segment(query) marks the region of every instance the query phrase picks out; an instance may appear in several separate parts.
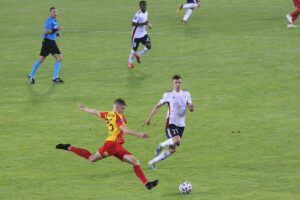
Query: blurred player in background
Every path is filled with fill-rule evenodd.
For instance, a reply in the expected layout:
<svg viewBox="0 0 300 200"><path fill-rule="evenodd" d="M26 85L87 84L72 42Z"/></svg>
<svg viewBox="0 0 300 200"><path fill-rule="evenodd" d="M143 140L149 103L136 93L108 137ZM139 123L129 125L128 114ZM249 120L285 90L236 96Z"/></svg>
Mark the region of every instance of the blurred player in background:
<svg viewBox="0 0 300 200"><path fill-rule="evenodd" d="M59 78L59 72L61 63L63 59L63 58L59 49L55 41L56 37L60 35L59 31L64 29L63 26L59 26L57 21L56 18L58 14L58 12L57 8L51 6L50 11L50 16L45 22L42 46L39 59L35 62L30 73L28 74L28 78L31 84L35 84L35 74L37 70L41 64L50 53L55 57L56 61L54 67L54 73L52 81L55 83L61 83L65 82L63 80Z"/></svg>
<svg viewBox="0 0 300 200"><path fill-rule="evenodd" d="M146 11L147 7L147 5L146 1L140 1L139 6L140 6L140 10L136 12L136 13L132 20L132 26L133 26L131 42L132 40L132 48L130 52L128 63L128 68L133 68L134 66L133 64L134 56L139 64L141 61L141 56L151 49L151 42L150 38L147 33L147 27L151 29L151 25L148 20L148 12ZM141 51L137 52L140 43L141 43L145 46Z"/></svg>
<svg viewBox="0 0 300 200"><path fill-rule="evenodd" d="M288 21L288 23L287 27L290 28L294 28L298 27L294 24L295 21L298 17L300 13L300 0L293 0L294 5L296 8L296 10L295 10L286 16Z"/></svg>
<svg viewBox="0 0 300 200"><path fill-rule="evenodd" d="M116 99L113 105L113 110L108 112L102 112L95 109L89 108L80 103L80 110L99 116L105 120L107 125L109 135L106 139L104 144L99 149L96 153L92 154L88 150L70 145L71 144L60 144L56 145L56 148L73 152L79 156L83 157L89 161L94 162L103 159L107 157L112 156L116 157L122 161L131 164L137 177L139 178L146 188L150 190L158 184L158 180L148 181L143 172L141 168L138 160L130 152L125 149L122 145L125 141L123 135L124 133L145 139L149 137L148 133L142 132L138 132L127 128L127 123L124 115L123 114L126 104L123 99Z"/></svg>
<svg viewBox="0 0 300 200"><path fill-rule="evenodd" d="M185 15L183 17L182 21L185 25L186 24L193 11L194 8L196 8L200 7L200 0L187 0L187 3L185 4L180 4L177 8L177 12L179 12L183 9L186 9Z"/></svg>
<svg viewBox="0 0 300 200"><path fill-rule="evenodd" d="M163 98L155 105L150 114L146 122L146 125L150 125L153 117L157 112L161 106L165 104L168 105L168 109L167 116L165 134L168 139L158 145L155 151L155 155L156 157L149 161L149 167L156 170L156 163L160 161L165 159L171 155L176 152L176 146L179 146L184 131L185 125L185 116L187 108L192 112L194 111L194 107L192 103L191 95L188 91L181 89L182 79L180 75L174 75L172 78L173 90L168 92L164 93ZM169 147L169 149L161 152L164 147Z"/></svg>

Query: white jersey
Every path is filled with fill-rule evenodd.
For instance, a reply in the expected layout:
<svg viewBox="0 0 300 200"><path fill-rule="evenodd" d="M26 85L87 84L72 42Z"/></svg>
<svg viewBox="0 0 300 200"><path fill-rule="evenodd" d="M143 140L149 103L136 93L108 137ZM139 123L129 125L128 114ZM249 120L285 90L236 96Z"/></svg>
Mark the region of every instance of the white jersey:
<svg viewBox="0 0 300 200"><path fill-rule="evenodd" d="M185 125L185 115L187 108L187 104L192 104L192 101L191 96L189 92L185 90L181 90L179 93L174 90L169 92L164 93L163 97L160 101L160 105L167 103L169 108L167 114L167 125L169 124L173 124L180 127L184 127Z"/></svg>
<svg viewBox="0 0 300 200"><path fill-rule="evenodd" d="M145 25L143 26L134 26L132 32L132 38L140 38L144 37L147 33L146 27ZM132 20L132 22L137 23L143 23L147 21L148 21L148 13L146 10L144 14L140 9L135 15Z"/></svg>

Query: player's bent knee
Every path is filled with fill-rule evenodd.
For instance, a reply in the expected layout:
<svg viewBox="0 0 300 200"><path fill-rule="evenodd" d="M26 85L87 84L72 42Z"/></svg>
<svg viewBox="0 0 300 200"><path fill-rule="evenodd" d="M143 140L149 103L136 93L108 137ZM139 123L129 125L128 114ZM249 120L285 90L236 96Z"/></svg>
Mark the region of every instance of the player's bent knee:
<svg viewBox="0 0 300 200"><path fill-rule="evenodd" d="M139 165L140 165L140 162L137 160L135 160L133 164L134 166Z"/></svg>
<svg viewBox="0 0 300 200"><path fill-rule="evenodd" d="M57 60L61 62L63 61L63 57L62 56L58 56Z"/></svg>
<svg viewBox="0 0 300 200"><path fill-rule="evenodd" d="M174 137L174 144L179 145L180 141L180 137Z"/></svg>
<svg viewBox="0 0 300 200"><path fill-rule="evenodd" d="M151 43L149 43L145 45L148 50L150 50L152 46L151 47Z"/></svg>
<svg viewBox="0 0 300 200"><path fill-rule="evenodd" d="M96 162L97 161L95 157L94 156L90 156L88 159L88 161L92 162Z"/></svg>
<svg viewBox="0 0 300 200"><path fill-rule="evenodd" d="M45 61L45 57L41 57L39 58L40 62L44 62Z"/></svg>
<svg viewBox="0 0 300 200"><path fill-rule="evenodd" d="M133 156L132 156L131 160L133 165L140 165L139 161Z"/></svg>
<svg viewBox="0 0 300 200"><path fill-rule="evenodd" d="M138 165L140 165L139 161L132 155L125 155L122 160L133 165L133 166Z"/></svg>
<svg viewBox="0 0 300 200"><path fill-rule="evenodd" d="M173 154L177 151L176 150L175 148L171 148L170 150L169 148L169 152L172 154Z"/></svg>

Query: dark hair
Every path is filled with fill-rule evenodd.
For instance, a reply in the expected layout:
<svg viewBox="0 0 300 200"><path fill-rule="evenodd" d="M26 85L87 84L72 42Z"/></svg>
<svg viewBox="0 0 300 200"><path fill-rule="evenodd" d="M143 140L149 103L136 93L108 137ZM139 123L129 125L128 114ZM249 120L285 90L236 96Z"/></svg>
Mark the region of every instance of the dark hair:
<svg viewBox="0 0 300 200"><path fill-rule="evenodd" d="M142 2L141 0L139 4L141 7L142 4L146 4L146 1L142 0Z"/></svg>
<svg viewBox="0 0 300 200"><path fill-rule="evenodd" d="M183 78L179 75L174 75L172 78L172 80L178 80Z"/></svg>
<svg viewBox="0 0 300 200"><path fill-rule="evenodd" d="M125 106L127 106L125 101L123 99L119 98L115 100L114 103L115 104L119 104Z"/></svg>
<svg viewBox="0 0 300 200"><path fill-rule="evenodd" d="M57 9L54 7L50 7L50 11L55 10L53 9Z"/></svg>

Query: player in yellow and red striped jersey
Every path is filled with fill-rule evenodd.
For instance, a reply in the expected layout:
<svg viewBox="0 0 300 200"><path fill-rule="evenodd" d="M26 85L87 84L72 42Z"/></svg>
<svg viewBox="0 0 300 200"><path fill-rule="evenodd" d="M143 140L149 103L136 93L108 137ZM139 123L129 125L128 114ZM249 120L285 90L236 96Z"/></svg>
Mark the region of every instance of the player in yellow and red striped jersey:
<svg viewBox="0 0 300 200"><path fill-rule="evenodd" d="M123 114L126 104L123 99L116 99L113 105L113 110L109 112L101 112L95 109L89 108L80 103L80 110L97 115L106 120L108 131L108 136L103 144L96 153L92 154L88 150L70 145L71 144L60 144L56 145L56 148L74 152L76 154L87 159L88 161L95 162L102 159L110 156L114 156L122 161L133 165L134 171L136 175L141 181L149 191L158 184L158 180L148 181L143 172L141 168L138 160L130 152L125 149L122 145L125 141L124 140L123 133L128 134L136 136L142 138L146 139L149 137L148 133L142 132L138 132L127 128L127 124L125 116Z"/></svg>

